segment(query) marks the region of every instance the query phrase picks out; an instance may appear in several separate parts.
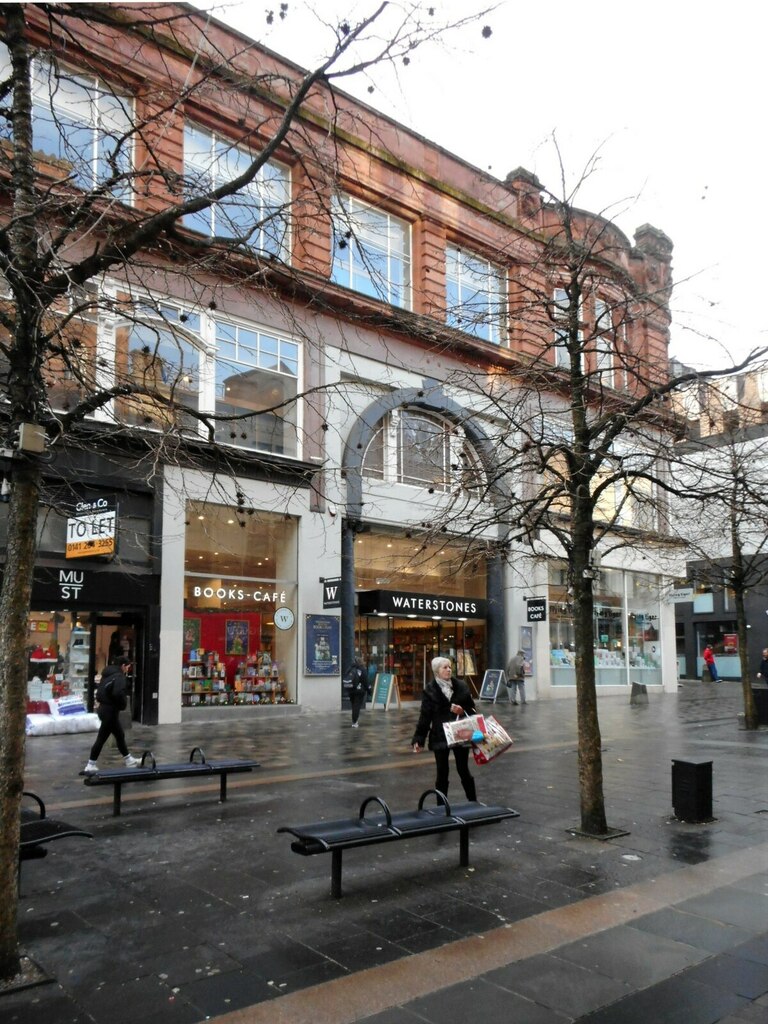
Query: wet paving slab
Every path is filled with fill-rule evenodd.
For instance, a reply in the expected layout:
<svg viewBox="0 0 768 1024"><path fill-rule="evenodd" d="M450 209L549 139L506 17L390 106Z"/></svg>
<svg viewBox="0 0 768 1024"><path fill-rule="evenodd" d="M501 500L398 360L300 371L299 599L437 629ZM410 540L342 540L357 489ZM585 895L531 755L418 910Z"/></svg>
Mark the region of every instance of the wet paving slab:
<svg viewBox="0 0 768 1024"><path fill-rule="evenodd" d="M574 837L567 830L579 821L574 708L564 701L492 709L518 742L497 763L475 770L481 800L513 806L522 817L473 834L469 868L460 868L455 835L351 851L345 856L343 900L329 898L330 857L296 857L277 826L356 814L364 797L377 792L397 810L408 808L433 781L433 760L407 750L418 709L366 712L353 732L347 714L297 712L285 717L133 728L131 747L152 749L161 760L183 760L193 746L203 745L207 756L257 757L263 768L230 782L228 803L218 804L218 787L168 783L124 793L122 817L112 818L111 796L85 788L77 775L89 740L80 736L40 737L28 740L26 787L42 794L50 810L94 832L94 841L60 843L46 860L25 865L19 909L21 944L55 981L0 1000L3 1017L23 1024L44 1011L50 1024L194 1021L263 1004L266 1013L306 993L332 993L341 978L381 974L436 951L577 906L587 899L619 892L768 843L768 778L765 771L768 730L747 737L738 727L739 693L735 688L653 698L640 709L621 698L600 699L606 801L610 824L621 825L630 835L604 843ZM575 1019L574 1014L601 1013L634 997L621 986L647 991L702 964L687 991L703 983L708 958L727 955L765 930L760 876L752 875L641 917L599 944L600 967L569 942L540 962L525 992L501 987L477 972L473 992L489 1021L501 988L516 1021ZM714 822L687 825L673 820L670 783L671 758L713 759ZM431 996L382 1009L393 1021L436 1019L452 1001L444 985ZM552 959L561 966L563 994L587 971L584 1002L547 1003ZM752 998L711 986L719 1000ZM648 965L640 976L628 949Z"/></svg>

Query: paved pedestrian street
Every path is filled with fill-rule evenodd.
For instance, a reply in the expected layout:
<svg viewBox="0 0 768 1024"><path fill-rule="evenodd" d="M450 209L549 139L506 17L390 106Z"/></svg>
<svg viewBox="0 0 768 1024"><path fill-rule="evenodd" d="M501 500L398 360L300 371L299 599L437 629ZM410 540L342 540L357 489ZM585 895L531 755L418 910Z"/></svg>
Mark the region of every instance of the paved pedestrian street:
<svg viewBox="0 0 768 1024"><path fill-rule="evenodd" d="M418 707L364 712L355 731L348 713L295 708L233 709L231 721L189 721L180 726L134 727L128 739L133 753L150 748L159 762L183 760L199 745L208 757L255 757L263 766L251 774L229 778L227 803L219 804L219 781L179 780L125 787L120 817L113 817L111 789L85 787L79 775L92 738L89 734L28 738L25 787L43 796L49 812L93 832L95 838L54 842L46 859L24 863L19 913L22 948L48 977L43 984L0 996L0 1018L10 1024L187 1024L212 1019L229 1024L317 1024L481 1021L485 1024L555 1024L577 1020L600 1024L704 1024L768 1019L768 729L749 734L739 727L740 685L687 682L678 695L651 695L648 705L631 706L628 696L599 699L608 825L626 834L602 842L573 835L579 823L574 702L485 705L516 739L513 748L492 764L474 769L480 801L513 807L521 817L471 831L468 867L461 868L456 832L345 851L342 899L330 897L331 856L297 857L279 826L353 816L367 796L377 793L394 811L412 809L435 780L432 754L409 751ZM714 822L687 825L673 818L671 761L712 762ZM464 798L452 765L449 797ZM105 767L118 754L107 748L102 757Z"/></svg>

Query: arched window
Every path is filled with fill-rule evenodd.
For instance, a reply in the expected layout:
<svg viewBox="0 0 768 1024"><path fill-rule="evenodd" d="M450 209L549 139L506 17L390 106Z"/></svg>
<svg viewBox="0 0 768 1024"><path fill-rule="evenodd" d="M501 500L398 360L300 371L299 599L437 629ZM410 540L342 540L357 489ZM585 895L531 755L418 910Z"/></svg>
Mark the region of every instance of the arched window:
<svg viewBox="0 0 768 1024"><path fill-rule="evenodd" d="M363 475L371 479L428 488L442 493L477 488L483 480L480 460L462 428L443 418L418 411L396 409L381 420L366 450L363 461Z"/></svg>

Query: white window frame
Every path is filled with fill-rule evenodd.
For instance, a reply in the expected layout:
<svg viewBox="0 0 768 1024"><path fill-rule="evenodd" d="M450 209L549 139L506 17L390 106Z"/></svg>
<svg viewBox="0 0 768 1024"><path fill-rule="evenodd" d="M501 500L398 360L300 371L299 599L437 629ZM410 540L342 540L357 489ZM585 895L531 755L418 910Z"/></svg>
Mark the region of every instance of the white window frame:
<svg viewBox="0 0 768 1024"><path fill-rule="evenodd" d="M461 427L437 414L424 411L398 409L391 411L379 424L369 445L369 449L378 438L382 437L382 474L366 473L365 464L367 453L363 456L362 471L364 477L389 484L429 490L437 494L445 495L464 488L462 476L468 470L480 480L484 477L481 461L466 433ZM417 480L409 476L403 467L403 416L418 417L443 430L445 439L442 478L433 477Z"/></svg>
<svg viewBox="0 0 768 1024"><path fill-rule="evenodd" d="M147 323L155 323L172 332L177 329L179 338L198 351L198 361L195 369L198 379L197 410L214 415L216 411L217 323L226 324L238 331L243 330L255 333L261 337L278 338L278 344L295 347L296 365L296 394L301 395L304 368L302 343L284 333L258 324L231 317L217 311L215 315L207 309L190 309L173 299L147 297ZM117 352L116 332L125 318L113 313L100 315L97 333L97 364L102 366L100 380L104 386L110 387L116 382L115 363ZM278 453L283 457L301 459L303 411L301 399L296 397L296 444L294 452ZM236 439L220 440L216 443L246 450L270 454L270 449L239 444ZM117 422L115 402L98 417ZM256 362L252 368L283 376L293 376ZM188 435L207 438L207 431L201 423L197 430ZM199 330L193 330L183 322L182 317L188 323L196 318L199 323ZM138 315L142 304L141 298L137 296L134 305ZM110 288L114 296L120 289Z"/></svg>
<svg viewBox="0 0 768 1024"><path fill-rule="evenodd" d="M65 65L57 66L46 57L35 57L31 63L31 78L33 133L34 137L35 108L45 108L55 123L59 117L68 117L92 133L92 152L83 165L91 168L86 185L92 189L101 181L98 171L101 154L99 142L107 133L112 132L121 139L121 147L125 155L126 167L123 173L129 179L135 166L134 151L135 99L112 89L104 79ZM88 95L88 116L84 118L81 104L66 91L67 80L73 82ZM133 202L133 192L130 181L125 179L113 196L127 205ZM4 45L0 51L0 74L5 76L11 71L7 49ZM64 149L64 159L72 164L77 185L77 165ZM62 145L66 147L66 140L59 130ZM82 153L72 152L72 157L83 157ZM45 154L59 159L58 154Z"/></svg>
<svg viewBox="0 0 768 1024"><path fill-rule="evenodd" d="M570 366L570 358L566 343L562 338L564 333L567 337L570 302L566 289L561 286L556 286L553 291L553 303L554 337L553 354L555 368L568 369ZM558 327L561 323L565 327Z"/></svg>
<svg viewBox="0 0 768 1024"><path fill-rule="evenodd" d="M242 236L231 229L226 212L227 205L254 208L254 225L243 244L254 250L268 253L286 263L290 261L291 243L290 203L291 195L291 173L288 167L277 161L268 161L259 170L254 180L226 200L184 218L185 227L211 237L238 238ZM207 191L228 182L243 172L254 158L249 151L216 132L189 120L184 126L184 150L183 157L185 182L195 176L201 183L201 191ZM192 133L196 133L207 145L207 155L202 147L198 151L192 148ZM265 208L271 198L278 212L265 219ZM273 171L279 175L280 186L275 188L266 176ZM276 232L269 231L272 219L279 226ZM226 161L230 155L233 166L228 167Z"/></svg>
<svg viewBox="0 0 768 1024"><path fill-rule="evenodd" d="M502 338L502 324L506 322L506 302L507 276L504 270L482 257L467 251L455 245L447 245L445 250L446 268L446 322L450 326L496 345L500 345ZM457 301L453 305L448 296L449 284L455 286Z"/></svg>
<svg viewBox="0 0 768 1024"><path fill-rule="evenodd" d="M606 300L598 297L594 301L595 317L595 367L601 384L612 389L616 386L616 364L617 360L616 343L616 333L612 318L612 308Z"/></svg>
<svg viewBox="0 0 768 1024"><path fill-rule="evenodd" d="M216 332L218 324L225 325L237 332L238 351L246 347L239 332L247 332L256 336L257 361L252 364L238 362L237 365L249 365L268 374L295 380L296 384L296 438L295 453L277 453L290 458L300 458L302 449L302 403L299 397L301 393L303 374L303 348L299 341L293 339L278 331L224 315L219 314L208 318L212 329L213 357L211 387L213 391L213 401L210 407L215 411L218 398L217 368L220 356L219 345ZM295 376L280 369L265 365L272 357L271 353L267 354L266 341L274 339L277 343L277 359L280 364L285 360L296 362L296 372ZM257 447L250 450L262 451L269 453L271 449ZM237 447L244 447L233 441L221 441L218 443L230 443Z"/></svg>
<svg viewBox="0 0 768 1024"><path fill-rule="evenodd" d="M405 309L410 309L412 304L412 251L411 226L407 221L380 208L364 202L346 193L333 196L331 206L332 256L331 281L360 293ZM374 264L378 259L385 263L385 273L379 273ZM402 281L398 282L393 271L395 266L400 266ZM372 226L379 218L384 231L373 230Z"/></svg>

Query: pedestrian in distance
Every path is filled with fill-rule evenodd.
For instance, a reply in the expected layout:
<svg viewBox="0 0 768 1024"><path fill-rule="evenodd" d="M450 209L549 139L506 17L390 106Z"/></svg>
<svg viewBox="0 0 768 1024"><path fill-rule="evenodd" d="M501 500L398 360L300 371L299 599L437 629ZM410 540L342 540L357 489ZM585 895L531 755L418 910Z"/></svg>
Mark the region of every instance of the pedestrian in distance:
<svg viewBox="0 0 768 1024"><path fill-rule="evenodd" d="M358 728L360 712L365 705L368 692L368 676L364 662L359 658L354 658L350 672L345 675L343 681L345 689L348 690L351 704L352 718L352 728Z"/></svg>
<svg viewBox="0 0 768 1024"><path fill-rule="evenodd" d="M140 759L133 757L129 752L119 714L128 706L127 687L127 674L131 668L131 662L123 658L109 664L102 672L101 679L96 691L97 709L100 725L96 739L91 749L89 759L83 771L86 776L98 773L97 761L103 747L110 735L114 736L119 751L123 758L126 767L136 767L140 765Z"/></svg>
<svg viewBox="0 0 768 1024"><path fill-rule="evenodd" d="M469 770L470 747L464 746L449 748L443 728L443 723L455 720L456 715L475 714L475 707L471 692L466 683L452 676L452 667L449 658L437 657L431 661L433 679L428 682L424 689L419 717L411 743L413 752L420 753L426 742L434 754L436 766L435 789L447 796L449 784L449 753L452 748L458 774L468 801L477 801L475 782Z"/></svg>
<svg viewBox="0 0 768 1024"><path fill-rule="evenodd" d="M526 704L525 681L525 656L524 651L519 650L512 657L509 662L507 668L507 687L510 703L514 705L518 704L517 696L519 693L519 704Z"/></svg>
<svg viewBox="0 0 768 1024"><path fill-rule="evenodd" d="M763 649L762 653L762 657L757 675L758 679L762 680L763 684L768 684L768 647Z"/></svg>
<svg viewBox="0 0 768 1024"><path fill-rule="evenodd" d="M709 672L712 682L719 682L719 676L714 654L711 645L707 645L703 652L703 658L705 665Z"/></svg>

